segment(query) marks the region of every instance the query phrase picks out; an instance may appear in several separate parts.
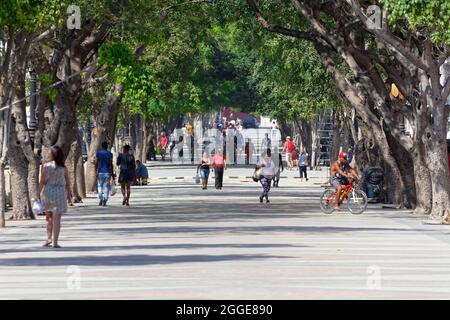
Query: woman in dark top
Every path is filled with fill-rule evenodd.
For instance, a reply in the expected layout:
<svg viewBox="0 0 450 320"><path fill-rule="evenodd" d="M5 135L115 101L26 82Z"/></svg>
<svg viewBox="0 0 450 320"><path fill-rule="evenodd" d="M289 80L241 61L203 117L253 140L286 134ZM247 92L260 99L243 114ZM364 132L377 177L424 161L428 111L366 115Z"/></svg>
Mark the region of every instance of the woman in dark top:
<svg viewBox="0 0 450 320"><path fill-rule="evenodd" d="M135 180L135 168L136 170L135 160L134 156L130 152L130 146L126 144L123 148L123 153L118 155L117 162L117 166L120 166L119 182L121 185L121 189L123 196L123 205L129 206L129 201L131 189L130 186Z"/></svg>
<svg viewBox="0 0 450 320"><path fill-rule="evenodd" d="M211 162L207 153L205 152L204 151L201 162L198 164L197 168L197 172L200 171L200 176L202 183L202 190L206 190L207 188L209 175L210 173L210 168Z"/></svg>

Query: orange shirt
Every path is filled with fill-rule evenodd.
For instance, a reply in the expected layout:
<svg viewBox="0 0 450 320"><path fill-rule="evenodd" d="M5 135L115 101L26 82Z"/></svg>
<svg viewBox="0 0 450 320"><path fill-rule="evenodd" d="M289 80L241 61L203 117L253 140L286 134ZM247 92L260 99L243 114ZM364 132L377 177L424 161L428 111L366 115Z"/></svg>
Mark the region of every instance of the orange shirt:
<svg viewBox="0 0 450 320"><path fill-rule="evenodd" d="M223 167L224 165L225 160L223 156L224 155L219 154L215 154L213 158L213 162L215 167Z"/></svg>

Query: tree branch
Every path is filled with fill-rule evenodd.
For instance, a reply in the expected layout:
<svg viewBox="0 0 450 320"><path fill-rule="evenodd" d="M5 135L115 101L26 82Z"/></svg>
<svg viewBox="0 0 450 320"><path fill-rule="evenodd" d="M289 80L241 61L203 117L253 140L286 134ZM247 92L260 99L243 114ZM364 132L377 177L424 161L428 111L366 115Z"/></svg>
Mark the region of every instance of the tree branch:
<svg viewBox="0 0 450 320"><path fill-rule="evenodd" d="M353 0L345 0L352 8L354 13L365 25L367 30L379 38L384 42L388 44L394 50L406 58L413 64L417 67L426 71L430 70L428 66L406 49L407 45L400 39L382 28L375 28L367 27L370 20L362 11L359 5Z"/></svg>
<svg viewBox="0 0 450 320"><path fill-rule="evenodd" d="M247 3L255 14L258 21L263 28L271 32L276 33L282 34L293 37L312 41L314 38L312 33L286 28L281 26L273 25L263 16L257 5L254 0L247 0Z"/></svg>

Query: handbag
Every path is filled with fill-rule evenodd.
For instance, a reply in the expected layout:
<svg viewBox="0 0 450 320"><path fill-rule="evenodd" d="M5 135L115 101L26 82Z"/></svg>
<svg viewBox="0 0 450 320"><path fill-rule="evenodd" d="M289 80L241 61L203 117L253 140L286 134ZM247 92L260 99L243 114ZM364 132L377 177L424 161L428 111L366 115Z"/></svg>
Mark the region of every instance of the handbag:
<svg viewBox="0 0 450 320"><path fill-rule="evenodd" d="M252 177L254 182L258 182L260 180L261 172L262 169L260 168L255 168L255 169L254 173Z"/></svg>
<svg viewBox="0 0 450 320"><path fill-rule="evenodd" d="M115 185L115 181L113 180L112 184L111 182L110 196L114 196L117 192L116 186Z"/></svg>
<svg viewBox="0 0 450 320"><path fill-rule="evenodd" d="M38 215L44 212L43 206L41 201L38 199L34 199L34 201L32 207L32 212L36 215Z"/></svg>
<svg viewBox="0 0 450 320"><path fill-rule="evenodd" d="M198 184L200 183L200 177L198 173L197 174L195 178L195 183Z"/></svg>

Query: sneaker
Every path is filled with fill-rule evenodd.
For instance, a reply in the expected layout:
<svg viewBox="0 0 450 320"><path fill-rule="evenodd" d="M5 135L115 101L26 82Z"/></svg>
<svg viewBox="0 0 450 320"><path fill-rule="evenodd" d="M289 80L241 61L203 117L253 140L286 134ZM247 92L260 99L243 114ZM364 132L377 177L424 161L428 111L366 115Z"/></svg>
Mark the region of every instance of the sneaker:
<svg viewBox="0 0 450 320"><path fill-rule="evenodd" d="M99 204L99 206L102 206L103 204L103 199L100 199Z"/></svg>
<svg viewBox="0 0 450 320"><path fill-rule="evenodd" d="M259 197L260 203L263 203L263 198L261 197Z"/></svg>
<svg viewBox="0 0 450 320"><path fill-rule="evenodd" d="M266 203L270 203L269 199L266 199Z"/></svg>
<svg viewBox="0 0 450 320"><path fill-rule="evenodd" d="M106 206L107 200L105 199L104 198L103 203L103 204L101 205Z"/></svg>

